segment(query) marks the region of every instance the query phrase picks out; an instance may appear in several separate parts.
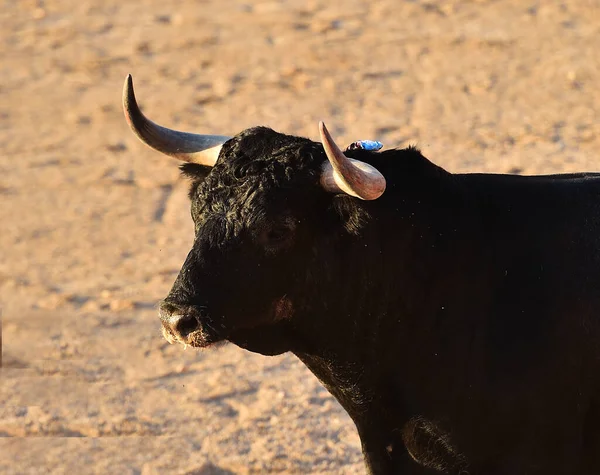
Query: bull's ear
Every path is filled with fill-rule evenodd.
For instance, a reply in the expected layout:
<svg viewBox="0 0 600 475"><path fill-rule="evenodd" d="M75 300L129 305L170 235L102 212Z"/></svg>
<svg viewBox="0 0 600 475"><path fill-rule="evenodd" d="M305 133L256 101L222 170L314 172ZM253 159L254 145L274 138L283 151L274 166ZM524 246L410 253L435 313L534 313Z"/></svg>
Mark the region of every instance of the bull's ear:
<svg viewBox="0 0 600 475"><path fill-rule="evenodd" d="M213 167L194 163L185 163L180 166L180 169L183 175L195 181L203 181L210 172Z"/></svg>

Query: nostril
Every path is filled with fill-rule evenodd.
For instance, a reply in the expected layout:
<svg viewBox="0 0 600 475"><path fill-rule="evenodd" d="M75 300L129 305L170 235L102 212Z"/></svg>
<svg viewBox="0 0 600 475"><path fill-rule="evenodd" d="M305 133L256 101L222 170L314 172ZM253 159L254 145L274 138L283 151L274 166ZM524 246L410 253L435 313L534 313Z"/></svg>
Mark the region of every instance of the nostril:
<svg viewBox="0 0 600 475"><path fill-rule="evenodd" d="M168 334L177 339L187 340L190 334L197 331L201 328L200 320L202 310L196 306L185 303L181 303L170 301L164 301L160 303L159 312L159 316L162 322L163 327Z"/></svg>
<svg viewBox="0 0 600 475"><path fill-rule="evenodd" d="M173 326L176 333L177 334L183 337L185 337L199 328L199 324L197 320L194 316L186 315L184 316L177 316Z"/></svg>

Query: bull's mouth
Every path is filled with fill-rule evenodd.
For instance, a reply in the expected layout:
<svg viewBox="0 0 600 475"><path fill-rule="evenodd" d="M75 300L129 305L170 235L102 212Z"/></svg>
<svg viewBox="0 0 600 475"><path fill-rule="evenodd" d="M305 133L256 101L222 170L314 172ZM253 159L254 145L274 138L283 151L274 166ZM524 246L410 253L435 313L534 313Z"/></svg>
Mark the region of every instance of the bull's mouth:
<svg viewBox="0 0 600 475"><path fill-rule="evenodd" d="M168 328L163 325L162 330L163 337L171 344L178 343L185 347L190 346L196 348L205 348L220 342L224 340L224 338L207 332L201 329L192 332L184 336L178 335L174 335Z"/></svg>

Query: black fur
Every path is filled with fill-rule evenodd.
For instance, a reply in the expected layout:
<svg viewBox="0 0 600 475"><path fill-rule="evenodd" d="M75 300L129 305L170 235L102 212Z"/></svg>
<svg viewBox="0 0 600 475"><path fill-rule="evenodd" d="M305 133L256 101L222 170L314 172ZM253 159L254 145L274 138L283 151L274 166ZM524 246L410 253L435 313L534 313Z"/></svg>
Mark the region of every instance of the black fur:
<svg viewBox="0 0 600 475"><path fill-rule="evenodd" d="M310 140L283 135L263 127L246 130L226 143L213 170L186 164L181 169L191 180L192 216L196 226L196 241L164 305L165 311L190 308L202 328L194 342L199 347L227 339L246 349L268 355L292 351L307 365L350 414L359 431L369 472L383 474L467 473L473 475L600 474L600 343L600 178L596 175L525 177L502 175L453 175L432 164L414 148L379 153L353 150L346 155L374 164L387 179L387 190L380 199L368 202L325 192L319 185L320 169L326 158L321 145Z"/></svg>

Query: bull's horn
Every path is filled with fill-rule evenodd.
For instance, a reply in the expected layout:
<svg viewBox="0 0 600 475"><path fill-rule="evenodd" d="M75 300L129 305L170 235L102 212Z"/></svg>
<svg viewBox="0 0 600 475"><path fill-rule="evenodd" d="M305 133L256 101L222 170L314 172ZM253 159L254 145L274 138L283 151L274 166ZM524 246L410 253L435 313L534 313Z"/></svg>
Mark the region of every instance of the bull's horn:
<svg viewBox="0 0 600 475"><path fill-rule="evenodd" d="M161 126L146 118L140 110L135 98L132 79L131 75L127 75L123 91L123 106L126 119L131 128L140 140L154 149L165 154L183 161L197 163L213 167L217 159L223 143L231 138L227 136L211 135L202 135L172 130Z"/></svg>
<svg viewBox="0 0 600 475"><path fill-rule="evenodd" d="M324 123L320 121L319 128L321 138L328 160L323 166L320 182L324 189L331 192L338 193L342 192L364 200L373 200L379 198L386 189L386 181L383 175L374 167L367 163L346 157L333 140Z"/></svg>

